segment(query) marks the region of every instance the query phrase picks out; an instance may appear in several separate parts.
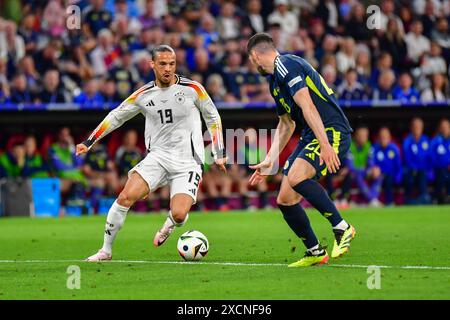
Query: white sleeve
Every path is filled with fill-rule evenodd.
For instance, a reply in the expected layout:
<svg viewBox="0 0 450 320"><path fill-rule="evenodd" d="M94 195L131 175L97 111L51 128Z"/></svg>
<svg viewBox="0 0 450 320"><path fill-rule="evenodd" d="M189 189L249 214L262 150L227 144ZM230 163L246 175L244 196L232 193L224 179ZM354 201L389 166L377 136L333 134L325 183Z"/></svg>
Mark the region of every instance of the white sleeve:
<svg viewBox="0 0 450 320"><path fill-rule="evenodd" d="M202 85L197 82L192 86L196 92L196 98L195 103L197 107L201 113L210 134L212 141L212 152L215 159L221 158L225 157L225 149L223 139L221 119L217 109L213 102Z"/></svg>
<svg viewBox="0 0 450 320"><path fill-rule="evenodd" d="M144 86L136 91L125 100L116 108L110 112L91 134L87 140L83 143L89 147L87 148L91 148L93 144L102 138L109 133L123 125L127 121L135 116L142 111L136 103L136 100L140 94L148 88L148 86Z"/></svg>

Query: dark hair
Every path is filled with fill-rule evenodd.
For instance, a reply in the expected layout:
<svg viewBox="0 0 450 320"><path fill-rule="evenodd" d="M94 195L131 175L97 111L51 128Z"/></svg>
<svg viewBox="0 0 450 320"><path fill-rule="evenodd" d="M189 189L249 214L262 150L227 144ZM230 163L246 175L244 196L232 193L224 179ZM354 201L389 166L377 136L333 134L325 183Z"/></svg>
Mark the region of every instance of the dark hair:
<svg viewBox="0 0 450 320"><path fill-rule="evenodd" d="M173 48L167 45L160 45L158 46L157 46L151 50L151 56L152 60L155 60L155 58L158 53L165 52L170 52L174 54L175 54L175 52Z"/></svg>
<svg viewBox="0 0 450 320"><path fill-rule="evenodd" d="M274 41L270 35L266 33L258 33L254 35L248 40L247 47L247 54L250 54L251 50L252 50L257 46L260 44L266 44L270 46L271 48L275 49Z"/></svg>

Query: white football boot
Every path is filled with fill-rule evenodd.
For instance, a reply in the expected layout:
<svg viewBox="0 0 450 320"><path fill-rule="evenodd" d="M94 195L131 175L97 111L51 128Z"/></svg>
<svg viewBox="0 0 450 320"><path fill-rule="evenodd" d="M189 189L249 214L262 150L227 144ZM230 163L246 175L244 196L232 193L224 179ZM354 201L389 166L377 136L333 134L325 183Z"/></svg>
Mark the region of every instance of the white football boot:
<svg viewBox="0 0 450 320"><path fill-rule="evenodd" d="M108 261L112 259L112 255L107 253L101 249L98 252L84 260L88 262L93 262Z"/></svg>

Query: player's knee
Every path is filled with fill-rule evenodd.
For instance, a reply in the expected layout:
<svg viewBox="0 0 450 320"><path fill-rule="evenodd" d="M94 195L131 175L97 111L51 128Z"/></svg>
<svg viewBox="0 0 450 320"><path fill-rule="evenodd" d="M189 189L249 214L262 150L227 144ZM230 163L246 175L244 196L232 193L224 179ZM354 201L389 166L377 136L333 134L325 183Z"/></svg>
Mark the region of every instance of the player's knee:
<svg viewBox="0 0 450 320"><path fill-rule="evenodd" d="M182 208L173 208L171 209L171 213L173 220L177 223L181 223L185 221L186 217L188 212Z"/></svg>
<svg viewBox="0 0 450 320"><path fill-rule="evenodd" d="M294 205L300 202L301 198L301 196L299 195L291 195L287 196L287 195L280 194L279 193L276 200L277 204L277 205L290 206Z"/></svg>
<svg viewBox="0 0 450 320"><path fill-rule="evenodd" d="M287 177L288 182L291 187L293 187L306 180L310 178L305 174L301 173L292 173L290 172Z"/></svg>
<svg viewBox="0 0 450 320"><path fill-rule="evenodd" d="M117 203L122 206L126 207L130 207L134 204L136 200L127 193L125 192L121 192L118 197L117 199Z"/></svg>

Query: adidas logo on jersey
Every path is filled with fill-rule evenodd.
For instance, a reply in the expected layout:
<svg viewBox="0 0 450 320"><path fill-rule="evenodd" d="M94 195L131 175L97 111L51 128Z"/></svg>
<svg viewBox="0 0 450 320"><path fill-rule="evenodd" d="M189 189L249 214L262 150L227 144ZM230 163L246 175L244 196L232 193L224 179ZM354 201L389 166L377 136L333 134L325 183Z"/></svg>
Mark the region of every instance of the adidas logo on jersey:
<svg viewBox="0 0 450 320"><path fill-rule="evenodd" d="M194 195L196 195L196 189L189 189L190 192Z"/></svg>
<svg viewBox="0 0 450 320"><path fill-rule="evenodd" d="M146 107L155 106L154 102L151 100L150 101L150 102L146 104Z"/></svg>

